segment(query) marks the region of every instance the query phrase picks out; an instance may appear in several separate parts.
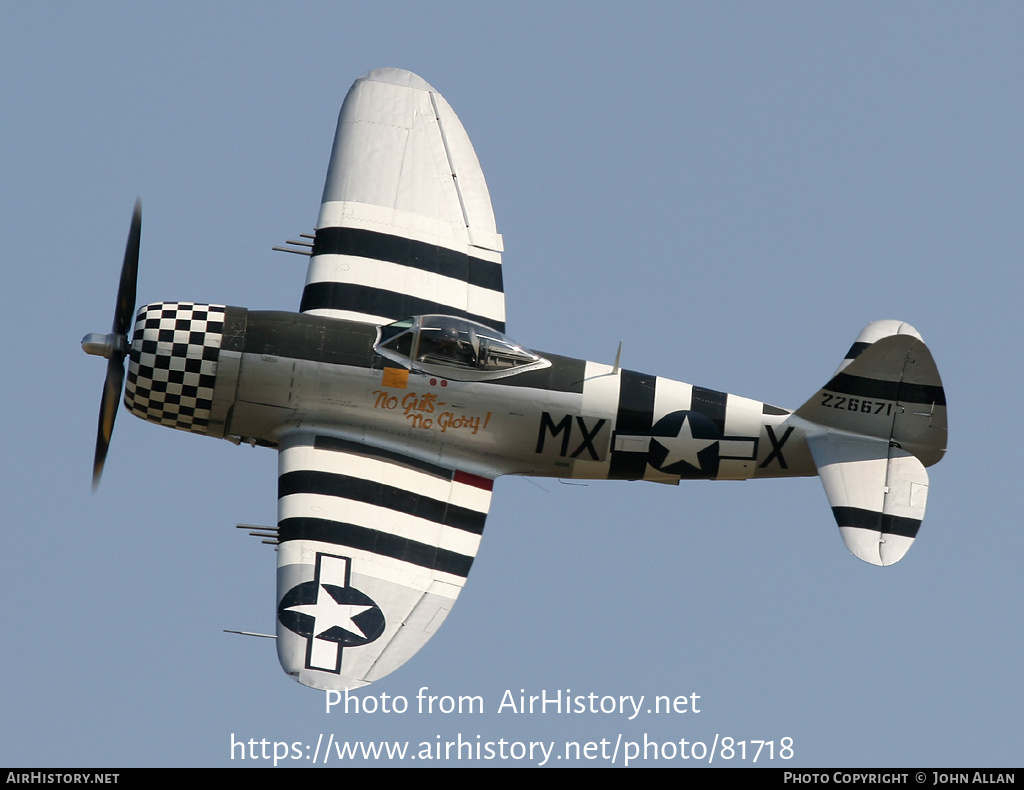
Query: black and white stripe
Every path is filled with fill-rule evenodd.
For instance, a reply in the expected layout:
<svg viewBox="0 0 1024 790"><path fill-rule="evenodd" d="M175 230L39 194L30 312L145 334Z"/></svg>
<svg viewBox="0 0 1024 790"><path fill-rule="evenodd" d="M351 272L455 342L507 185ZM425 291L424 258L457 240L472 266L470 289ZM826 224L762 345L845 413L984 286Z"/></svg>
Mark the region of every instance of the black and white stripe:
<svg viewBox="0 0 1024 790"><path fill-rule="evenodd" d="M478 549L491 495L492 481L430 464L407 460L393 453L322 436L311 442L306 437L282 443L280 454L279 499L279 538L282 544L292 541L309 541L343 547L342 552L415 575L422 571L437 571L461 587Z"/></svg>
<svg viewBox="0 0 1024 790"><path fill-rule="evenodd" d="M299 311L379 324L414 315L438 313L467 318L504 331L504 301L500 255L478 249L477 255L400 236L351 227L329 227L317 229L309 272Z"/></svg>
<svg viewBox="0 0 1024 790"><path fill-rule="evenodd" d="M616 436L626 436L635 435L648 437L653 425L656 385L656 377L629 370L621 370L619 398L615 423ZM611 479L625 479L636 480L643 479L647 469L648 447L646 443L633 450L617 450L613 452L607 476Z"/></svg>
<svg viewBox="0 0 1024 790"><path fill-rule="evenodd" d="M922 519L894 515L863 508L848 506L836 506L831 509L839 527L869 530L876 532L901 536L908 538L915 538L922 523Z"/></svg>

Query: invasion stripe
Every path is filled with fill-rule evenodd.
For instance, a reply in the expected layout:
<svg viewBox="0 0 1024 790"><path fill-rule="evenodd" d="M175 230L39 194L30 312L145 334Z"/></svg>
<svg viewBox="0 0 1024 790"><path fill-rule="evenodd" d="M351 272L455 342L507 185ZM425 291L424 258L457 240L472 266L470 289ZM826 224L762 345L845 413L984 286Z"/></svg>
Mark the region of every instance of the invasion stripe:
<svg viewBox="0 0 1024 790"><path fill-rule="evenodd" d="M649 435L653 424L653 413L655 401L656 377L629 370L622 370L615 428L615 435ZM609 466L608 479L642 479L646 471L648 453L613 451Z"/></svg>
<svg viewBox="0 0 1024 790"><path fill-rule="evenodd" d="M336 282L407 294L415 298L458 305L477 313L499 318L503 317L505 304L503 292L478 287L461 280L419 271L399 264L371 259L343 256L320 256L310 264L305 284L317 282Z"/></svg>
<svg viewBox="0 0 1024 790"><path fill-rule="evenodd" d="M300 312L323 309L352 311L354 313L389 317L396 320L406 317L436 313L469 319L504 332L505 321L473 313L461 308L388 290L353 284L334 282L316 282L305 285L300 305Z"/></svg>
<svg viewBox="0 0 1024 790"><path fill-rule="evenodd" d="M278 536L281 543L299 540L317 541L366 551L426 568L464 577L468 575L474 558L399 536L347 523L308 517L285 518L279 523Z"/></svg>
<svg viewBox="0 0 1024 790"><path fill-rule="evenodd" d="M716 426L720 434L724 434L726 412L727 394L722 392L712 390L701 387L695 386L692 388L691 405L691 410L695 411L708 417Z"/></svg>
<svg viewBox="0 0 1024 790"><path fill-rule="evenodd" d="M653 416L656 382L655 377L629 370L622 370L619 398L615 427L618 433L635 434L649 434L653 424Z"/></svg>
<svg viewBox="0 0 1024 790"><path fill-rule="evenodd" d="M294 494L316 494L336 497L377 506L478 535L482 535L486 514L377 482L349 476L318 471L304 470L282 474L279 478L279 498Z"/></svg>
<svg viewBox="0 0 1024 790"><path fill-rule="evenodd" d="M326 255L346 255L367 258L394 263L456 279L476 286L503 293L503 282L501 264L481 259L437 245L359 228L329 227L316 230L311 256Z"/></svg>
<svg viewBox="0 0 1024 790"><path fill-rule="evenodd" d="M467 556L475 556L479 550L482 537L473 533L445 526L376 505L319 494L295 494L278 500L278 522L294 517L314 517L325 521L346 523L404 538Z"/></svg>
<svg viewBox="0 0 1024 790"><path fill-rule="evenodd" d="M902 517L861 508L846 506L839 506L831 508L839 527L851 527L867 529L887 534L893 534L911 538L915 537L921 525L921 520L907 517Z"/></svg>
<svg viewBox="0 0 1024 790"><path fill-rule="evenodd" d="M907 382L887 381L857 376L840 372L830 380L822 389L847 395L876 399L928 404L946 405L944 391L941 385L916 384Z"/></svg>

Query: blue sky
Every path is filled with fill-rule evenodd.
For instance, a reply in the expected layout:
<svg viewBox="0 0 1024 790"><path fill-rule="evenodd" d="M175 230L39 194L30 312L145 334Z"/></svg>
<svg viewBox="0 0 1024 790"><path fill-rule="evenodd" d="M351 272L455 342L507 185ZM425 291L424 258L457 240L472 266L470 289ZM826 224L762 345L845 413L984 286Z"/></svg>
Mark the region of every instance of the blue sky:
<svg viewBox="0 0 1024 790"><path fill-rule="evenodd" d="M0 24L2 203L5 456L1 494L6 542L0 651L0 765L253 765L230 751L231 738L314 744L318 740L445 741L686 741L794 739L792 766L1014 765L1019 763L1021 533L1010 493L1019 486L1020 338L1024 10L1012 3L521 4L502 12L480 3L6 4ZM100 492L89 485L103 366L78 348L83 333L108 330L133 199L144 201L139 301L184 299L266 309L298 309L303 260L269 248L314 226L339 105L353 79L378 65L411 68L441 90L463 121L482 161L503 239L509 335L526 345L611 363L621 338L624 366L796 408L826 380L862 326L880 317L908 320L925 336L943 374L950 414L949 456L931 470L930 508L916 544L898 566L878 570L845 551L817 480L567 486L554 481L499 480L480 556L452 616L419 656L368 694L481 696L483 714L325 714L323 697L282 675L271 642L222 634L222 629L273 630L275 555L233 525L275 521L276 454L162 429L120 413ZM700 714L499 714L504 691L607 696L700 695Z"/></svg>

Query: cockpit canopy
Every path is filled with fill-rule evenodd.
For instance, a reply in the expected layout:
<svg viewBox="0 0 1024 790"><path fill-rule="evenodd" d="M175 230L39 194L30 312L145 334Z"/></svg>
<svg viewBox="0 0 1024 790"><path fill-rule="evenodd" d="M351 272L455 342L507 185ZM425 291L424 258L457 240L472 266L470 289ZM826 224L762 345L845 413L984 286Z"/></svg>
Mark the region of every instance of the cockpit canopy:
<svg viewBox="0 0 1024 790"><path fill-rule="evenodd" d="M529 370L548 367L551 363L516 343L497 330L470 320L443 315L424 315L404 319L381 327L375 349L380 355L409 368L455 380L478 381L505 377Z"/></svg>

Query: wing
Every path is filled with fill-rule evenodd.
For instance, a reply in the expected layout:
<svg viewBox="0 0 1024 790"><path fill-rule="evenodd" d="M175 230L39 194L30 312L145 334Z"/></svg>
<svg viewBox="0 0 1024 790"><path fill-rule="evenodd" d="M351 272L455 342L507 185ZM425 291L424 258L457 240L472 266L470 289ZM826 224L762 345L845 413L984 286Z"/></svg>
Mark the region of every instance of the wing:
<svg viewBox="0 0 1024 790"><path fill-rule="evenodd" d="M472 319L504 331L505 316L501 264L502 240L496 229L488 190L475 153L461 122L441 95L417 75L397 69L375 69L357 80L350 90L341 109L300 311L378 324L420 314L441 313Z"/></svg>
<svg viewBox="0 0 1024 790"><path fill-rule="evenodd" d="M279 515L277 641L279 657L285 671L307 687L339 690L359 687L385 676L403 664L426 643L446 617L463 586L478 548L491 496L492 480L426 463L395 453L307 431L298 431L283 437L279 445Z"/></svg>

